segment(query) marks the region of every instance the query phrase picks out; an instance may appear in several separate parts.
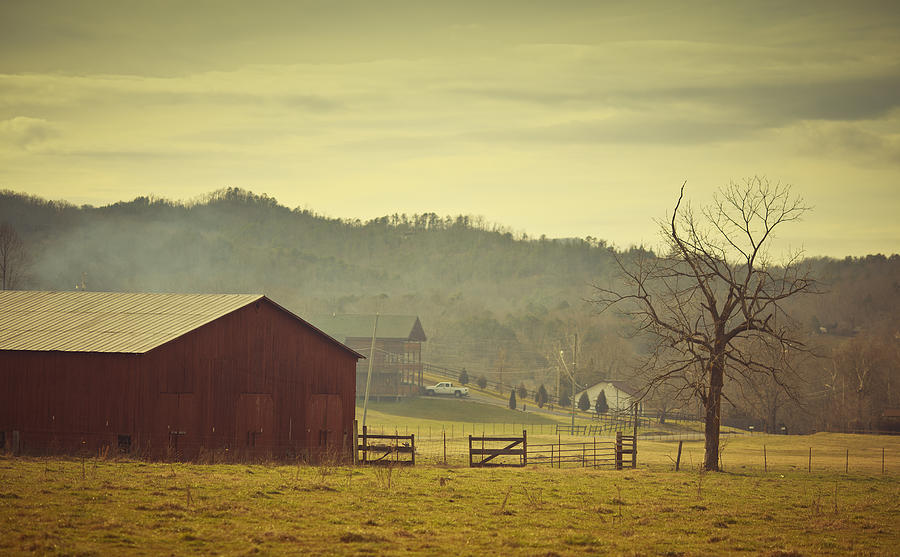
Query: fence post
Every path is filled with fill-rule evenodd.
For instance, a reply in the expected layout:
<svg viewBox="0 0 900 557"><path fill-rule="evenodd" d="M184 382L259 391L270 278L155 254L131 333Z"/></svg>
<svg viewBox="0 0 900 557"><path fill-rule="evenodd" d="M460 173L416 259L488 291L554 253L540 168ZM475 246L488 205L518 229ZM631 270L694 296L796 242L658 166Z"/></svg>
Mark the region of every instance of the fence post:
<svg viewBox="0 0 900 557"><path fill-rule="evenodd" d="M411 458L412 464L414 467L415 463L415 434L413 434L409 437L411 437Z"/></svg>
<svg viewBox="0 0 900 557"><path fill-rule="evenodd" d="M367 455L368 447L367 434L367 430L368 426L363 425L363 462L365 465L368 461Z"/></svg>
<svg viewBox="0 0 900 557"><path fill-rule="evenodd" d="M359 464L358 443L358 421L354 419L353 424L352 447L352 461L351 461L354 466Z"/></svg>
<svg viewBox="0 0 900 557"><path fill-rule="evenodd" d="M636 469L637 461L637 452L638 448L637 435L637 428L635 428L634 435L632 441L632 469ZM636 415L636 422L637 420L637 413Z"/></svg>
<svg viewBox="0 0 900 557"><path fill-rule="evenodd" d="M445 466L447 463L446 440L446 431L442 429L443 451L443 462Z"/></svg>
<svg viewBox="0 0 900 557"><path fill-rule="evenodd" d="M523 467L528 465L527 464L527 430L523 430L523 455L522 459L523 463Z"/></svg>
<svg viewBox="0 0 900 557"><path fill-rule="evenodd" d="M767 459L766 446L764 443L764 471L767 472Z"/></svg>
<svg viewBox="0 0 900 557"><path fill-rule="evenodd" d="M616 431L615 457L615 464L616 470L622 470L622 435L621 431Z"/></svg>
<svg viewBox="0 0 900 557"><path fill-rule="evenodd" d="M470 468L473 467L472 450L472 435L469 435L469 464Z"/></svg>
<svg viewBox="0 0 900 557"><path fill-rule="evenodd" d="M885 472L885 450L886 449L882 448L882 474L886 473Z"/></svg>
<svg viewBox="0 0 900 557"><path fill-rule="evenodd" d="M811 473L811 465L812 449L813 448L809 447L808 467L808 473Z"/></svg>
<svg viewBox="0 0 900 557"><path fill-rule="evenodd" d="M849 449L846 449L845 469L845 473L848 473L849 469Z"/></svg>
<svg viewBox="0 0 900 557"><path fill-rule="evenodd" d="M682 454L682 450L683 440L679 440L678 451L676 460L675 471L679 471L681 454Z"/></svg>

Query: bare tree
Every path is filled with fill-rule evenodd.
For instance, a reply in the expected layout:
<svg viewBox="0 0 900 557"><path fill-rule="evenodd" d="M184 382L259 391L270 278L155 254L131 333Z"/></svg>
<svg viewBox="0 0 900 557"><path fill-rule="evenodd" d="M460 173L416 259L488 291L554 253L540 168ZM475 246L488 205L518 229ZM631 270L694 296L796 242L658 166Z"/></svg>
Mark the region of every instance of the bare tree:
<svg viewBox="0 0 900 557"><path fill-rule="evenodd" d="M27 262L26 252L20 237L13 226L4 221L0 226L0 290L12 290L20 287Z"/></svg>
<svg viewBox="0 0 900 557"><path fill-rule="evenodd" d="M762 422L766 433L778 433L778 424L785 419L779 416L792 401L799 404L800 396L796 389L804 380L799 373L803 366L799 356L810 354L803 352L781 350L779 346L759 345L751 348L756 358L760 360L766 357L768 365L780 367L783 372L777 375L768 374L737 378L736 390L740 395L730 397L737 407Z"/></svg>
<svg viewBox="0 0 900 557"><path fill-rule="evenodd" d="M725 378L749 380L764 375L780 381L786 360L759 357L751 347L765 345L779 354L805 349L780 305L788 298L815 288L797 253L779 265L771 264L767 249L776 227L799 219L808 209L800 198L791 195L789 186L773 185L764 179L754 178L722 188L712 203L696 215L689 206L683 206L684 184L670 220L659 223L667 251L664 255L643 254L630 262L618 259L625 285L607 288L596 285L596 301L603 310L616 305L636 322L639 333L645 333L651 343L644 369L646 376L645 394L663 382L674 386L677 394L695 396L703 403L705 415L705 470L718 470L721 405Z"/></svg>

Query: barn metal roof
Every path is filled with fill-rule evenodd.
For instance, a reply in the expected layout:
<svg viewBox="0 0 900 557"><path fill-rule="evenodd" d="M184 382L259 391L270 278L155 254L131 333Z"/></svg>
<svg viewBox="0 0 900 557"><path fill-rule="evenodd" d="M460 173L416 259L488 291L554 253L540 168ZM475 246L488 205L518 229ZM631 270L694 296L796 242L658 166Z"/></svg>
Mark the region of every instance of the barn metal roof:
<svg viewBox="0 0 900 557"><path fill-rule="evenodd" d="M372 338L375 315L345 314L338 314L316 319L313 323L328 334L338 339L361 338ZM416 315L379 315L377 327L377 338L384 339L399 339L411 341L426 341L426 337L419 319Z"/></svg>
<svg viewBox="0 0 900 557"><path fill-rule="evenodd" d="M182 294L18 291L0 291L0 350L133 353L144 353L212 321L265 297L258 294Z"/></svg>

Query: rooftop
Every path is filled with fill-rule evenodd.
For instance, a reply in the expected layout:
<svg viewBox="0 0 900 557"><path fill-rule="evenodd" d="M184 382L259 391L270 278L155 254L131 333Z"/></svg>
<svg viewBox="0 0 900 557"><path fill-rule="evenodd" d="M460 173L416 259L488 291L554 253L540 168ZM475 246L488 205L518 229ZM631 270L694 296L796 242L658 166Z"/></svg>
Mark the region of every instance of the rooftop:
<svg viewBox="0 0 900 557"><path fill-rule="evenodd" d="M92 292L0 291L0 350L129 353L144 353L250 304L263 299L282 309L262 294L185 294ZM351 350L333 339L328 339L347 350ZM307 325L304 320L290 314Z"/></svg>

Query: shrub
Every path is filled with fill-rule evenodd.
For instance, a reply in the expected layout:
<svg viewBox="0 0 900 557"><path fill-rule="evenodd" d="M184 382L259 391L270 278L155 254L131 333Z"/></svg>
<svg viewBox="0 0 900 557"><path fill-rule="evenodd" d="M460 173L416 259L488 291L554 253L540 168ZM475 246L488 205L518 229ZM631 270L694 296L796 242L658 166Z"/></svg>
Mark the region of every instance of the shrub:
<svg viewBox="0 0 900 557"><path fill-rule="evenodd" d="M548 402L549 396L544 385L542 383L538 389L535 393L535 402L541 409Z"/></svg>
<svg viewBox="0 0 900 557"><path fill-rule="evenodd" d="M518 398L522 400L526 400L528 393L527 389L524 384L525 383L520 383L520 384L517 388L516 393Z"/></svg>

